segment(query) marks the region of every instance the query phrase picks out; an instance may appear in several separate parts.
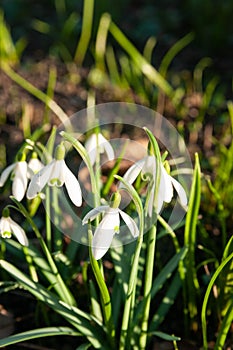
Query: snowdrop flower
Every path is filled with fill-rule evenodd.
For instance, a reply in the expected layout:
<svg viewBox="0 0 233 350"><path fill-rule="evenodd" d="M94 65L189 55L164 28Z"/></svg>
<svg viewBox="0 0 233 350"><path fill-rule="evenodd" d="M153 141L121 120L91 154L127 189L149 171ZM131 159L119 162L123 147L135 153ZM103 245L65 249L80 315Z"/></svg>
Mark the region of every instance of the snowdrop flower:
<svg viewBox="0 0 233 350"><path fill-rule="evenodd" d="M147 156L133 164L127 171L124 176L124 179L131 184L135 181L141 171L143 177L150 180L150 194L148 200L148 205L147 212L150 218L153 213L153 209L154 207L157 214L161 211L164 202L168 203L171 202L173 195L173 187L174 187L178 195L181 205L185 207L187 204L187 197L184 189L180 183L167 173L162 163L160 163L160 181L158 190L157 195L156 204L155 201L156 171L156 158L153 156ZM119 186L122 187L122 184Z"/></svg>
<svg viewBox="0 0 233 350"><path fill-rule="evenodd" d="M30 172L30 177L31 177L35 174L39 172L43 167L44 166L41 161L37 158L37 153L35 152L33 152L31 158L28 163L28 167Z"/></svg>
<svg viewBox="0 0 233 350"><path fill-rule="evenodd" d="M9 214L9 210L10 209L6 208L3 210L2 217L0 220L0 236L3 238L10 238L12 234L16 237L20 244L25 245L23 246L28 246L29 243L24 230L14 221L10 218Z"/></svg>
<svg viewBox="0 0 233 350"><path fill-rule="evenodd" d="M105 151L107 155L108 160L113 160L114 158L114 151L109 141L100 133L96 134L94 133L88 138L85 144L85 147L89 155L91 162L92 166L96 161L98 149L101 154Z"/></svg>
<svg viewBox="0 0 233 350"><path fill-rule="evenodd" d="M26 157L24 153L19 161L17 161L6 168L2 173L0 179L0 187L4 186L5 182L11 173L11 179L13 183L12 186L12 193L15 198L20 202L23 198L25 194L27 188L28 180L28 166L26 162Z"/></svg>
<svg viewBox="0 0 233 350"><path fill-rule="evenodd" d="M137 226L133 219L126 213L119 209L119 206L121 199L119 192L113 193L112 201L111 205L104 206L100 206L91 210L83 219L82 224L87 224L89 220L91 221L95 219L100 213L103 213L103 217L101 221L94 232L94 236L92 242L92 250L94 258L97 260L103 257L109 248L113 239L115 234L120 232L120 217L121 217L129 229L131 234L135 238L139 235L139 231Z"/></svg>
<svg viewBox="0 0 233 350"><path fill-rule="evenodd" d="M81 189L78 181L71 171L69 169L66 164L64 159L65 155L65 148L62 143L56 147L55 158L47 165L42 168L38 173L34 175L29 185L27 192L27 198L32 199L36 197L42 190L45 186L45 185L61 187L65 184L68 194L72 202L77 206L81 206L82 202L82 198Z"/></svg>

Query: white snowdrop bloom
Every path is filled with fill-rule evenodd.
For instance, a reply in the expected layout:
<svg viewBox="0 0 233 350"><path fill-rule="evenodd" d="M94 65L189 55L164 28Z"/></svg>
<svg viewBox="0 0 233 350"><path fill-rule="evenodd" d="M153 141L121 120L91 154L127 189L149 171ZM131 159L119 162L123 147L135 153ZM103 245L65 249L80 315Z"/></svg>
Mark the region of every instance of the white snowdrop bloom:
<svg viewBox="0 0 233 350"><path fill-rule="evenodd" d="M162 163L160 163L160 180L157 197L156 204L154 199L155 194L156 178L156 158L153 156L148 156L138 161L130 167L124 175L124 179L131 184L133 183L141 172L143 177L146 179L149 179L150 185L151 183L148 205L148 214L151 218L155 208L156 214L160 213L164 202L168 203L172 201L173 195L173 187L174 187L178 195L181 205L185 207L187 204L187 198L186 193L184 189L180 183L167 173ZM124 186L121 183L120 188Z"/></svg>
<svg viewBox="0 0 233 350"><path fill-rule="evenodd" d="M42 162L37 158L37 154L34 152L33 151L32 156L28 163L28 167L30 172L29 176L31 177L35 174L39 172L44 166Z"/></svg>
<svg viewBox="0 0 233 350"><path fill-rule="evenodd" d="M12 187L12 193L15 198L20 202L23 198L25 194L27 188L28 180L28 165L25 160L24 156L23 160L15 162L6 168L5 169L2 173L0 179L0 187L4 186L5 182L11 173Z"/></svg>
<svg viewBox="0 0 233 350"><path fill-rule="evenodd" d="M91 162L92 165L96 162L97 154L98 149L101 154L105 152L106 152L108 160L113 160L115 156L114 155L114 151L109 141L100 133L96 134L94 133L89 137L85 143L85 147L89 155Z"/></svg>
<svg viewBox="0 0 233 350"><path fill-rule="evenodd" d="M57 146L55 158L49 164L45 166L37 173L33 176L28 188L27 193L27 199L33 199L42 191L46 184L50 186L55 186L60 187L65 185L69 196L72 202L77 206L81 206L82 202L82 195L80 185L77 179L67 166L64 159L65 153L65 148L63 144L59 144L61 145Z"/></svg>
<svg viewBox="0 0 233 350"><path fill-rule="evenodd" d="M8 209L4 209L6 210L3 210L3 215L1 219L0 220L0 236L3 238L9 238L13 235L12 234L16 237L20 244L25 245L23 246L28 246L28 240L24 230L14 221L10 218Z"/></svg>
<svg viewBox="0 0 233 350"><path fill-rule="evenodd" d="M87 224L89 220L91 221L95 219L98 215L103 214L103 218L95 230L92 242L92 252L95 259L97 260L103 257L108 250L111 244L115 234L120 232L120 216L127 226L130 232L135 239L139 234L139 230L135 222L129 215L124 212L118 207L120 203L121 198L120 193L116 192L114 197L113 206L100 206L91 210L83 219L82 224Z"/></svg>

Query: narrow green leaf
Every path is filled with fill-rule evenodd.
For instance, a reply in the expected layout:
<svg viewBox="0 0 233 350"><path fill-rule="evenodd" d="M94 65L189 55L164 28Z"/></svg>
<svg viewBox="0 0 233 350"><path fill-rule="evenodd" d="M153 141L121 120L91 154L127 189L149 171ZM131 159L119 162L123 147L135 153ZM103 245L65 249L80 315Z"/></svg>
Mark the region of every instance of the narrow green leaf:
<svg viewBox="0 0 233 350"><path fill-rule="evenodd" d="M162 323L165 318L165 317L173 304L179 291L181 287L181 282L180 277L178 272L176 272L176 273L169 285L168 290L167 288L166 294L163 298L162 301L159 306L157 311L155 313L150 324L149 331L151 331L157 329L160 324Z"/></svg>
<svg viewBox="0 0 233 350"><path fill-rule="evenodd" d="M159 331L154 331L156 332L152 332L151 334L156 336L162 339L169 341L177 341L182 340L180 339L182 338L171 335L169 335L163 332Z"/></svg>
<svg viewBox="0 0 233 350"><path fill-rule="evenodd" d="M20 284L22 286L31 293L39 300L41 301L56 312L62 316L71 324L84 336L89 340L92 345L98 349L107 348L104 331L102 326L95 318L84 312L78 308L67 304L58 299L58 298L38 283L36 283L31 280L23 273L19 270L13 265L4 260L0 260L0 266L16 279Z"/></svg>
<svg viewBox="0 0 233 350"><path fill-rule="evenodd" d="M215 350L224 349L224 347L227 335L232 324L233 320L233 299L232 299L228 306L228 308L223 320L221 324L221 326L218 332L218 336L214 348Z"/></svg>
<svg viewBox="0 0 233 350"><path fill-rule="evenodd" d="M173 89L172 88L169 84L155 68L149 63L148 62L134 46L117 26L112 22L110 24L109 30L115 39L122 47L128 54L132 60L135 64L148 79L150 81L154 84L166 94L166 95L171 97L173 93Z"/></svg>
<svg viewBox="0 0 233 350"><path fill-rule="evenodd" d="M201 314L202 326L203 344L203 348L206 349L208 348L207 333L207 329L206 314L207 304L214 284L217 278L220 274L225 266L226 265L233 259L233 253L231 253L219 266L213 275L209 283L204 297Z"/></svg>
<svg viewBox="0 0 233 350"><path fill-rule="evenodd" d="M82 28L81 35L77 46L74 58L74 61L80 66L82 66L83 61L85 57L89 44L91 36L93 20L94 6L94 0L85 0L83 3L83 9Z"/></svg>
<svg viewBox="0 0 233 350"><path fill-rule="evenodd" d="M0 339L0 347L7 346L21 342L33 339L46 337L63 335L76 336L81 336L81 334L71 328L67 327L48 327L44 328L41 328L28 331L9 336L9 337L2 339Z"/></svg>
<svg viewBox="0 0 233 350"><path fill-rule="evenodd" d="M199 161L198 154L195 154L195 165L192 183L190 196L186 218L185 230L184 235L184 244L189 248L186 257L184 261L184 266L186 267L185 286L187 298L185 308L187 308L191 322L193 321L197 314L197 304L196 302L197 294L199 291L199 283L197 278L196 269L195 259L196 239L196 231L198 219L198 214L200 205L201 193L201 173Z"/></svg>
<svg viewBox="0 0 233 350"><path fill-rule="evenodd" d="M170 277L172 273L177 267L180 261L184 259L188 251L188 248L186 247L182 247L180 251L173 256L160 272L154 280L153 283L151 293L151 294L153 298L162 287L166 280Z"/></svg>

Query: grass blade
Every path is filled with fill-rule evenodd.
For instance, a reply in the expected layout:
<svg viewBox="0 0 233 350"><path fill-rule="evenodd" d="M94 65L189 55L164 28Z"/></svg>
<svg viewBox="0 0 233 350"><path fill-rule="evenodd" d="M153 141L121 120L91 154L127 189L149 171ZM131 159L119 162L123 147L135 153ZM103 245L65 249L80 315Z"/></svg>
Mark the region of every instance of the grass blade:
<svg viewBox="0 0 233 350"><path fill-rule="evenodd" d="M47 327L45 328L41 328L16 334L3 339L0 339L0 347L7 346L18 343L24 341L39 338L54 336L63 335L78 336L82 335L80 333L68 327Z"/></svg>
<svg viewBox="0 0 233 350"><path fill-rule="evenodd" d="M203 348L206 349L208 348L207 335L207 330L206 313L207 305L212 288L217 278L225 266L226 265L233 259L233 253L231 253L219 266L213 275L209 283L204 297L201 314L202 325L203 343Z"/></svg>
<svg viewBox="0 0 233 350"><path fill-rule="evenodd" d="M185 229L184 236L184 244L188 247L188 251L186 257L184 261L184 265L186 268L186 274L184 287L183 294L184 292L185 311L185 315L189 314L190 319L191 323L191 328L195 328L195 318L198 314L196 300L199 289L199 283L197 277L195 265L195 259L196 237L196 228L198 220L198 215L200 203L201 195L201 173L198 155L195 153L195 165L192 184L191 189L190 197L186 219ZM187 319L186 321L186 328L187 326Z"/></svg>

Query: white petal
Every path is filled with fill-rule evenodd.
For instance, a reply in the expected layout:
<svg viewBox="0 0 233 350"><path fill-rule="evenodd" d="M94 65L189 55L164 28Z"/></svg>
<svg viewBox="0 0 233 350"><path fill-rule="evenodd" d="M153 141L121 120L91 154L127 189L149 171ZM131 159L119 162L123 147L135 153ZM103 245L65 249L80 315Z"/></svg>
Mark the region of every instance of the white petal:
<svg viewBox="0 0 233 350"><path fill-rule="evenodd" d="M62 169L64 173L65 179L65 185L69 196L74 205L78 206L78 207L82 205L82 194L81 190L80 185L77 179L64 162L63 169Z"/></svg>
<svg viewBox="0 0 233 350"><path fill-rule="evenodd" d="M85 147L89 155L91 162L92 166L94 164L96 159L97 145L97 141L96 134L92 134L87 140L85 143Z"/></svg>
<svg viewBox="0 0 233 350"><path fill-rule="evenodd" d="M119 208L119 212L123 220L129 229L131 233L134 238L138 237L139 233L138 227L137 226L135 222L129 215L125 213L121 210Z"/></svg>
<svg viewBox="0 0 233 350"><path fill-rule="evenodd" d="M64 170L66 165L63 159L61 160L55 160L54 163L50 176L48 183L49 186L55 186L59 187L63 186L63 185L65 181L65 170Z"/></svg>
<svg viewBox="0 0 233 350"><path fill-rule="evenodd" d="M9 222L11 227L11 231L15 236L21 245L28 246L28 240L24 230L15 222L9 217Z"/></svg>
<svg viewBox="0 0 233 350"><path fill-rule="evenodd" d="M148 156L144 158L145 161L143 166L142 171L143 174L148 173L152 174L153 176L154 177L155 177L156 171L156 158L153 156Z"/></svg>
<svg viewBox="0 0 233 350"><path fill-rule="evenodd" d="M33 170L31 171L35 174L39 172L43 167L43 165L41 161L37 158L31 158L28 163L28 166L30 170Z"/></svg>
<svg viewBox="0 0 233 350"><path fill-rule="evenodd" d="M126 172L123 177L128 183L133 184L133 183L136 179L141 171L145 163L145 158L143 158L132 165ZM123 188L125 186L121 183L120 182L119 188Z"/></svg>
<svg viewBox="0 0 233 350"><path fill-rule="evenodd" d="M104 149L107 155L108 159L109 160L113 160L115 158L114 151L110 143L102 134L98 134L98 142L99 146ZM102 151L101 153L103 153Z"/></svg>
<svg viewBox="0 0 233 350"><path fill-rule="evenodd" d="M180 201L182 205L182 206L186 206L187 204L187 198L186 193L182 185L175 179L170 176L171 178L172 183L175 188L175 189L178 194Z"/></svg>
<svg viewBox="0 0 233 350"><path fill-rule="evenodd" d="M118 209L115 209L109 208L109 210L105 215L103 219L100 223L95 232L94 235L92 242L92 250L94 258L97 260L103 257L109 248L113 239L114 235L119 228L120 224L120 221Z"/></svg>
<svg viewBox="0 0 233 350"><path fill-rule="evenodd" d="M168 174L164 168L162 164L161 165L161 176L159 188L160 195L164 198L163 199L166 203L170 203L171 199L172 201L173 193L173 189L171 181L171 177Z"/></svg>
<svg viewBox="0 0 233 350"><path fill-rule="evenodd" d="M28 179L27 176L27 163L24 161L19 161L21 162L17 162L16 166L15 166L13 183L12 190L13 196L19 201L21 201L23 198L25 194L27 186Z"/></svg>
<svg viewBox="0 0 233 350"><path fill-rule="evenodd" d="M10 238L9 233L11 234L11 230L9 221L9 217L2 217L0 220L0 235L4 238ZM5 233L7 232L8 234L6 235Z"/></svg>
<svg viewBox="0 0 233 350"><path fill-rule="evenodd" d="M150 191L151 191L150 194L148 202L148 207L147 209L149 217L152 217L154 207L155 203L154 203L155 187L155 183L154 183Z"/></svg>
<svg viewBox="0 0 233 350"><path fill-rule="evenodd" d="M95 219L100 213L106 212L109 208L109 206L100 206L98 207L93 209L86 214L82 221L82 223L83 225L88 223L89 219L91 221Z"/></svg>
<svg viewBox="0 0 233 350"><path fill-rule="evenodd" d="M0 187L2 187L5 183L8 177L12 171L15 167L17 163L15 163L11 165L4 169L4 170L1 175L0 180Z"/></svg>
<svg viewBox="0 0 233 350"><path fill-rule="evenodd" d="M37 194L41 192L44 187L49 180L51 172L52 172L55 161L56 160L52 160L52 162L51 162L43 168L35 175L33 177L29 185L27 192L27 198L30 199L31 199L37 196Z"/></svg>

